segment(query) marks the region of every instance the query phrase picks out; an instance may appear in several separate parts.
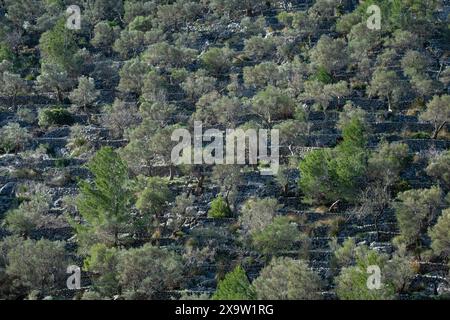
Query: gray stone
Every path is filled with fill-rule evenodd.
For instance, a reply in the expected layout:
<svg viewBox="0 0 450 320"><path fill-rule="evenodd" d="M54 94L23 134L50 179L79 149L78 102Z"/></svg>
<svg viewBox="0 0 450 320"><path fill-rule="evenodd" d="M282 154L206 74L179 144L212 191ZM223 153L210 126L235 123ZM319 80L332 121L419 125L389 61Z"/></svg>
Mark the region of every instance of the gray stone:
<svg viewBox="0 0 450 320"><path fill-rule="evenodd" d="M16 187L16 183L12 182L9 182L0 188L0 196L11 197L13 197L15 192Z"/></svg>

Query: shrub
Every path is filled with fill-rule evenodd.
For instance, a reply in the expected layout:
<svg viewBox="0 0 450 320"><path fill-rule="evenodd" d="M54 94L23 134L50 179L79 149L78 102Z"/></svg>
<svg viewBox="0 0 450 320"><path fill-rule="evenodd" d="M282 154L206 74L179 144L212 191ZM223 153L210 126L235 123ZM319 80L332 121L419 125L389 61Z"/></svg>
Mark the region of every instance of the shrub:
<svg viewBox="0 0 450 320"><path fill-rule="evenodd" d="M327 71L324 67L320 66L314 75L314 76L312 80L316 80L324 84L330 84L333 82L333 78Z"/></svg>
<svg viewBox="0 0 450 320"><path fill-rule="evenodd" d="M26 128L22 128L18 123L9 123L0 129L0 150L6 153L9 153L13 151L17 151L21 150L31 137Z"/></svg>
<svg viewBox="0 0 450 320"><path fill-rule="evenodd" d="M430 134L426 132L421 131L419 132L410 133L409 138L414 139L421 139L423 140L430 139Z"/></svg>
<svg viewBox="0 0 450 320"><path fill-rule="evenodd" d="M212 201L210 210L208 212L208 216L212 218L223 218L231 216L232 213L225 201L221 195L220 194L217 198Z"/></svg>
<svg viewBox="0 0 450 320"><path fill-rule="evenodd" d="M0 61L9 60L13 59L14 56L12 51L6 43L2 41L1 43L0 41Z"/></svg>
<svg viewBox="0 0 450 320"><path fill-rule="evenodd" d="M39 126L44 127L71 125L74 121L71 113L67 110L61 107L56 107L54 108L47 108L39 110L38 120Z"/></svg>
<svg viewBox="0 0 450 320"><path fill-rule="evenodd" d="M21 94L27 93L28 89L27 83L23 80L19 74L12 73L8 71L4 71L2 74L0 71L0 95L10 97L10 106L15 108L16 104L16 98Z"/></svg>
<svg viewBox="0 0 450 320"><path fill-rule="evenodd" d="M330 247L334 253L331 262L332 266L337 268L346 267L353 265L356 261L357 251L359 249L356 245L355 241L352 237L347 239L339 246L335 237L330 243Z"/></svg>
<svg viewBox="0 0 450 320"><path fill-rule="evenodd" d="M210 299L210 295L207 293L201 293L197 294L195 293L191 293L187 290L182 292L180 297L178 300L182 301L187 300L196 300L205 301Z"/></svg>
<svg viewBox="0 0 450 320"><path fill-rule="evenodd" d="M244 270L241 266L237 266L234 270L228 273L223 280L219 281L216 291L212 297L212 300L251 300L255 299L255 292L251 286L249 281Z"/></svg>
<svg viewBox="0 0 450 320"><path fill-rule="evenodd" d="M27 108L19 108L17 112L17 116L23 121L28 122L26 123L33 124L36 120L36 115L31 109Z"/></svg>
<svg viewBox="0 0 450 320"><path fill-rule="evenodd" d="M321 280L317 274L310 270L306 262L302 260L294 260L290 258L274 258L261 272L257 279L254 280L253 285L258 299L263 300L313 300L320 299Z"/></svg>

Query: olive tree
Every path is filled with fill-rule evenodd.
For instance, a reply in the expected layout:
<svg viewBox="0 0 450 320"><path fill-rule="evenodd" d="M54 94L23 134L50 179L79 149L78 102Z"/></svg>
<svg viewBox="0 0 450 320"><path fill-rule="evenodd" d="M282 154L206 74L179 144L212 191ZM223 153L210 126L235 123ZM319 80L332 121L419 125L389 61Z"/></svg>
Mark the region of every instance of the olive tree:
<svg viewBox="0 0 450 320"><path fill-rule="evenodd" d="M371 178L379 181L388 188L398 181L400 173L405 167L408 161L408 155L409 149L407 145L403 143L389 143L383 141L371 155L368 160L368 173Z"/></svg>
<svg viewBox="0 0 450 320"><path fill-rule="evenodd" d="M57 64L49 63L44 63L41 67L41 74L37 78L37 84L41 89L46 90L50 90L55 93L59 102L62 102L64 99L64 95L74 84L74 79L70 77L67 71L61 66Z"/></svg>
<svg viewBox="0 0 450 320"><path fill-rule="evenodd" d="M193 74L188 76L185 81L181 85L182 89L185 91L189 99L194 102L198 99L205 94L214 90L216 83L216 79L213 77L207 76L206 71L200 70Z"/></svg>
<svg viewBox="0 0 450 320"><path fill-rule="evenodd" d="M277 212L281 207L277 200L273 198L265 198L263 199L250 199L245 202L241 209L241 214L239 220L242 230L247 234L252 234L265 228L272 222Z"/></svg>
<svg viewBox="0 0 450 320"><path fill-rule="evenodd" d="M443 95L441 96L434 96L432 100L427 104L427 109L420 115L420 119L428 122L432 122L434 126L434 131L431 139L436 139L441 131L450 120L450 95Z"/></svg>
<svg viewBox="0 0 450 320"><path fill-rule="evenodd" d="M155 299L158 293L162 293L165 290L175 289L179 285L183 278L183 265L180 256L174 252L147 244L142 247L124 250L120 252L117 266L119 281L123 296L127 299Z"/></svg>
<svg viewBox="0 0 450 320"><path fill-rule="evenodd" d="M106 53L110 53L113 45L117 38L120 32L120 28L116 26L112 26L106 21L101 21L95 25L94 30L94 36L91 40L91 44L95 47L100 49L106 52Z"/></svg>
<svg viewBox="0 0 450 320"><path fill-rule="evenodd" d="M272 256L281 255L283 251L285 251L293 249L296 242L302 240L304 243L306 239L304 235L299 232L297 224L292 222L289 217L275 217L272 222L261 230L255 230L252 235L252 243L256 250L267 256ZM308 248L301 248L304 250Z"/></svg>
<svg viewBox="0 0 450 320"><path fill-rule="evenodd" d="M367 90L368 94L372 96L378 96L386 98L388 103L388 111L392 113L393 104L397 103L401 98L404 94L404 87L400 78L396 72L392 70L385 70L381 68L377 68L373 74L370 84Z"/></svg>
<svg viewBox="0 0 450 320"><path fill-rule="evenodd" d="M137 55L145 50L144 39L144 32L137 30L122 30L118 39L114 42L113 46L113 50L119 54L123 59L129 59Z"/></svg>
<svg viewBox="0 0 450 320"><path fill-rule="evenodd" d="M139 122L138 110L135 104L126 102L116 98L113 104L103 107L104 113L101 120L103 125L110 130L113 136L119 138L123 137L125 131L130 129L136 126Z"/></svg>
<svg viewBox="0 0 450 320"><path fill-rule="evenodd" d="M341 70L347 66L348 62L348 51L346 42L342 39L333 39L326 35L323 35L319 40L314 48L310 52L310 56L312 65L317 68L322 66L329 74L335 75Z"/></svg>
<svg viewBox="0 0 450 320"><path fill-rule="evenodd" d="M252 284L254 288L258 299L265 300L320 300L321 281L319 276L309 268L306 262L302 260L296 260L284 257L282 258L274 258L269 265L264 268Z"/></svg>
<svg viewBox="0 0 450 320"><path fill-rule="evenodd" d="M426 169L427 174L436 179L437 179L441 186L443 188L447 190L450 189L450 151L445 151L430 159L430 160L428 165Z"/></svg>
<svg viewBox="0 0 450 320"><path fill-rule="evenodd" d="M100 94L100 92L95 89L95 84L94 79L82 76L78 80L78 87L71 92L69 96L70 100L78 107L84 110L86 113L89 106L90 108L96 101Z"/></svg>
<svg viewBox="0 0 450 320"><path fill-rule="evenodd" d="M135 187L137 198L136 207L141 212L135 224L137 233L138 231L140 236L144 236L148 234L157 239L161 237L163 232L161 225L162 221L161 220L165 211L168 206L171 194L166 180L158 177L154 177L146 178L140 175L137 179Z"/></svg>
<svg viewBox="0 0 450 320"><path fill-rule="evenodd" d="M407 244L407 246L420 249L423 242L422 240L422 236L430 225L436 218L440 211L441 201L441 190L437 187L433 187L429 189L408 190L399 194L398 195L394 206L401 234L398 239L398 242Z"/></svg>
<svg viewBox="0 0 450 320"><path fill-rule="evenodd" d="M31 136L27 129L14 122L12 122L0 128L0 150L3 152L8 153L22 150L31 138Z"/></svg>
<svg viewBox="0 0 450 320"><path fill-rule="evenodd" d="M7 263L6 274L14 278L27 289L28 293L34 291L38 291L42 296L46 296L50 294L56 289L62 289L66 277L67 259L65 248L65 243L60 241L52 241L44 239L37 241L28 239L20 242L8 251L7 256Z"/></svg>
<svg viewBox="0 0 450 320"><path fill-rule="evenodd" d="M294 110L295 105L294 100L281 90L273 86L269 86L258 93L252 100L252 111L262 119L267 125L269 127L273 126L273 121L280 119L286 118L292 115Z"/></svg>
<svg viewBox="0 0 450 320"><path fill-rule="evenodd" d="M447 257L450 255L450 236L449 232L450 228L450 209L444 209L442 213L437 222L434 226L430 228L429 232L432 242L431 246L435 254L440 255Z"/></svg>
<svg viewBox="0 0 450 320"><path fill-rule="evenodd" d="M146 74L149 70L148 66L139 58L127 60L119 72L120 80L118 87L118 90L122 92L130 92L135 93L139 95L142 93L143 84Z"/></svg>
<svg viewBox="0 0 450 320"><path fill-rule="evenodd" d="M241 166L237 165L218 165L214 166L211 178L211 181L220 187L221 191L224 195L224 199L226 203L228 208L233 211L236 199L238 186L242 183L242 179Z"/></svg>
<svg viewBox="0 0 450 320"><path fill-rule="evenodd" d="M221 76L229 70L232 65L232 60L235 53L232 49L226 47L220 48L214 47L209 49L201 55L201 60L204 67L213 75L217 76Z"/></svg>
<svg viewBox="0 0 450 320"><path fill-rule="evenodd" d="M339 299L344 300L389 300L394 298L394 294L395 292L392 284L386 280L386 276L383 272L387 262L387 256L379 253L373 250L361 250L356 257L356 264L351 266L343 267L339 275L335 278L336 286L336 292ZM378 266L381 270L380 288L373 290L367 285L370 274L368 272L370 266Z"/></svg>
<svg viewBox="0 0 450 320"><path fill-rule="evenodd" d="M252 67L244 67L243 72L243 76L244 82L247 87L259 89L263 89L269 85L276 86L278 82L282 79L282 74L279 69L279 66L273 62L267 61L268 62L263 62Z"/></svg>
<svg viewBox="0 0 450 320"><path fill-rule="evenodd" d="M28 86L25 81L21 78L19 74L17 74L7 71L2 72L4 73L0 73L0 95L6 96L6 97L10 98L12 108L15 107L17 97L21 94L26 94L28 90Z"/></svg>
<svg viewBox="0 0 450 320"><path fill-rule="evenodd" d="M24 193L18 195L27 199L21 203L18 207L7 212L4 219L4 224L9 231L13 233L26 238L30 236L32 232L38 229L43 223L51 205L51 198L49 189L44 185L39 184L32 186L25 186L28 190Z"/></svg>

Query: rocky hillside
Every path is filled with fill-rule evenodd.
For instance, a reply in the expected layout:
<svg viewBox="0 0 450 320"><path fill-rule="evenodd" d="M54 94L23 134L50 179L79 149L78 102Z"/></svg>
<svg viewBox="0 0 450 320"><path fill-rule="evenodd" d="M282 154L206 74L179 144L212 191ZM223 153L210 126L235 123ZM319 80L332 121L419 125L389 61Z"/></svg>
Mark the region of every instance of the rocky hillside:
<svg viewBox="0 0 450 320"><path fill-rule="evenodd" d="M0 260L0 299L241 299L435 299L449 296L450 160L450 44L449 1L272 1L118 0L64 1L7 0L0 2ZM261 174L265 161L252 165L174 165L171 160L173 130L183 128L193 133L194 121L202 121L204 129L279 129L281 168L275 176ZM66 287L68 265L81 267L81 286L73 288ZM370 4L381 8L380 29L369 28ZM372 266L379 268L381 278L375 281L375 290L366 284ZM80 30L67 24L79 18L76 11L65 12L69 4L80 7Z"/></svg>

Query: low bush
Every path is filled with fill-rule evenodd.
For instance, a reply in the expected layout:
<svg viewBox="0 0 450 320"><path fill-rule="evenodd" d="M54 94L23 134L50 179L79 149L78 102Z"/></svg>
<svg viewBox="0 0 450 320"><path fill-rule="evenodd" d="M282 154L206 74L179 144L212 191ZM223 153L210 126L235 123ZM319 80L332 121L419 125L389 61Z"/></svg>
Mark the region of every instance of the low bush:
<svg viewBox="0 0 450 320"><path fill-rule="evenodd" d="M232 213L223 197L219 195L217 198L212 201L211 207L209 211L208 212L208 216L212 218L223 218L231 216L231 212Z"/></svg>
<svg viewBox="0 0 450 320"><path fill-rule="evenodd" d="M72 114L67 110L61 107L56 107L54 108L47 108L39 110L38 120L39 126L44 127L58 126L69 125L73 124L74 120Z"/></svg>

